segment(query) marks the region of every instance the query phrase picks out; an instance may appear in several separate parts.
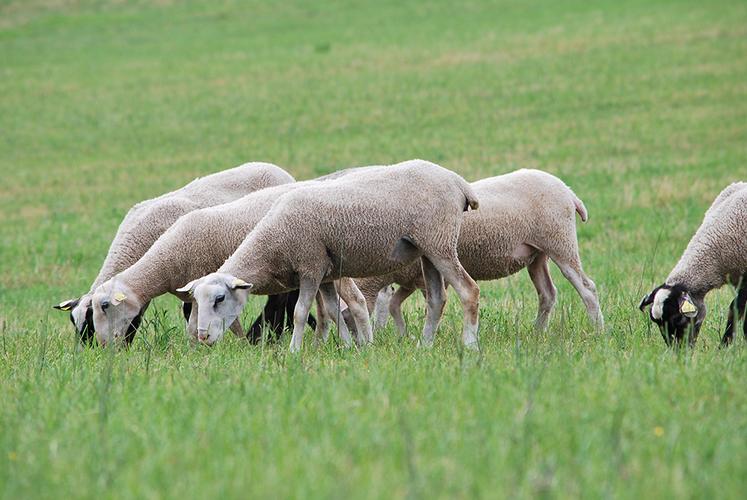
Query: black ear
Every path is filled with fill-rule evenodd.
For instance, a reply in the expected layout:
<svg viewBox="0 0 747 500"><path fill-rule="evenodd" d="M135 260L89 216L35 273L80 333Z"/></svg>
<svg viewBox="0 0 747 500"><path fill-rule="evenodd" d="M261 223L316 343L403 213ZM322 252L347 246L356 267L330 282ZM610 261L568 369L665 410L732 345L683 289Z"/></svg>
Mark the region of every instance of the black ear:
<svg viewBox="0 0 747 500"><path fill-rule="evenodd" d="M88 307L86 311L85 320L82 328L79 333L82 342L87 345L92 345L94 341L94 336L95 330L93 320L93 311L92 307Z"/></svg>
<svg viewBox="0 0 747 500"><path fill-rule="evenodd" d="M648 295L644 296L639 305L638 308L642 311L648 306L652 304L654 300L654 297L661 287L661 286L656 288L651 292Z"/></svg>
<svg viewBox="0 0 747 500"><path fill-rule="evenodd" d="M68 311L72 309L77 306L80 300L80 298L75 298L77 299L73 299L65 301L53 306L53 308L64 311Z"/></svg>
<svg viewBox="0 0 747 500"><path fill-rule="evenodd" d="M133 319L128 327L125 335L125 339L126 345L130 345L133 341L135 337L137 330L141 323L143 315L146 309L148 304L146 304L139 312L137 316Z"/></svg>
<svg viewBox="0 0 747 500"><path fill-rule="evenodd" d="M192 310L192 303L190 302L183 302L182 307L182 312L186 322L189 322Z"/></svg>

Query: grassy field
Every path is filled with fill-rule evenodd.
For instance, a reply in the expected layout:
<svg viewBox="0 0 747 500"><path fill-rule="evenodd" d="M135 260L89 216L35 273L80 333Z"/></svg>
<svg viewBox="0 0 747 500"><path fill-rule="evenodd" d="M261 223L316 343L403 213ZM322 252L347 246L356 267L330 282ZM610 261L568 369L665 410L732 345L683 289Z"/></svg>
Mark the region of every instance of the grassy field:
<svg viewBox="0 0 747 500"><path fill-rule="evenodd" d="M740 498L747 487L747 360L743 338L728 350L717 349L732 291L725 289L708 297L710 314L695 350L670 351L636 308L641 295L666 277L714 197L727 183L747 177L747 3L738 1L594 2L583 1L349 2L94 2L67 0L1 0L0 5L0 451L0 496L5 498L60 497L164 498L179 497L487 497ZM575 292L553 267L560 301L546 334L531 331L537 298L525 273L482 287L481 355L462 353L458 343L462 315L452 299L433 350L397 341L390 325L365 352L306 346L300 357L286 355L286 345L254 347L229 338L213 349L191 347L185 337L175 298L159 298L131 350L78 349L68 319L49 306L87 291L126 208L138 201L181 186L196 176L252 160L273 161L303 180L347 166L394 162L415 157L434 160L473 180L523 167L539 167L562 177L586 203L591 217L578 231L585 268L597 283L609 328L596 335ZM413 333L422 326L422 300L412 300L405 311ZM257 313L261 300L254 299L246 315Z"/></svg>

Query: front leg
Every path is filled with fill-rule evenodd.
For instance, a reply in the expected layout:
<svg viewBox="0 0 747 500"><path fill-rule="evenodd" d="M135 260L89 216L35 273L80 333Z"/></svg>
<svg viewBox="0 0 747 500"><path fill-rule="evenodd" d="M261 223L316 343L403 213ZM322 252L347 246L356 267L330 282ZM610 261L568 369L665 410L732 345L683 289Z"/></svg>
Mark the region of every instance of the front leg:
<svg viewBox="0 0 747 500"><path fill-rule="evenodd" d="M308 320L309 312L314 299L319 288L320 280L309 278L300 278L299 296L294 311L294 326L293 333L290 345L290 352L295 353L300 351L303 340L304 329Z"/></svg>
<svg viewBox="0 0 747 500"><path fill-rule="evenodd" d="M737 295L730 305L729 308L727 324L724 335L721 342L721 346L727 346L733 341L734 331L737 325L740 321L744 321L745 317L745 309L747 306L747 278L743 277L739 287ZM743 331L746 339L747 337L747 322L743 322Z"/></svg>
<svg viewBox="0 0 747 500"><path fill-rule="evenodd" d="M403 302L415 291L415 288L400 286L398 290L392 295L388 308L388 312L392 317L398 331L400 338L405 338L407 335L407 329L401 307Z"/></svg>

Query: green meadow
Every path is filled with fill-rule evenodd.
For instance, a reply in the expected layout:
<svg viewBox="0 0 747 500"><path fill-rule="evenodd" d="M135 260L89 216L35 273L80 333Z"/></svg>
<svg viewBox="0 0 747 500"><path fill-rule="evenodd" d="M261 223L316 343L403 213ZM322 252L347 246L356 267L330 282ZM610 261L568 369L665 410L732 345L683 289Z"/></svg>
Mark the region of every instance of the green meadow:
<svg viewBox="0 0 747 500"><path fill-rule="evenodd" d="M717 193L730 182L747 178L747 3L740 1L358 1L320 0L316 2L0 0L0 498L517 498L743 498L747 487L747 355L742 336L728 349L718 348L733 290L725 288L708 296L709 315L695 349L669 350L637 305L643 294L666 278ZM607 327L595 332L575 291L552 265L559 301L546 332L532 330L537 298L526 271L499 282L481 283L480 354L465 352L460 347L461 308L452 293L433 350L397 338L391 323L365 351L339 349L335 340L316 348L308 335L301 355L287 354L288 336L278 345L251 346L228 335L213 349L189 345L176 299L164 296L153 304L131 349L80 348L67 317L50 306L88 291L126 209L139 201L178 188L198 176L250 161L271 161L303 180L351 166L391 163L412 158L427 158L474 180L526 167L543 169L565 180L588 206L590 220L577 226L584 268L597 284ZM406 303L405 314L413 335L423 326L424 302L419 295ZM254 298L244 314L247 322L259 311L265 299Z"/></svg>

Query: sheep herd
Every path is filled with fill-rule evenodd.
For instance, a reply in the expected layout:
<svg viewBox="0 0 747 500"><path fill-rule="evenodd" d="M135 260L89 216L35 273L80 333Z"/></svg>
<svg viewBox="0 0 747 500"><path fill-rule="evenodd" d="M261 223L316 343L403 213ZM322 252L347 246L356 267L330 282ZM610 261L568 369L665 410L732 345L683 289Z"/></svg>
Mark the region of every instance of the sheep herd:
<svg viewBox="0 0 747 500"><path fill-rule="evenodd" d="M276 339L287 328L292 329L290 351L300 350L306 325L314 327L317 341L326 340L333 321L345 346L371 344L374 332L391 316L400 335L408 332L401 310L402 302L418 288L426 297L426 313L420 343L432 345L446 302L446 284L455 290L463 309L463 346L478 349L479 281L500 279L526 268L539 297L535 327L545 329L557 295L549 270L551 260L577 291L593 324L601 330L604 323L594 282L583 271L577 242L575 217L589 218L583 202L558 177L536 170L523 170L470 183L454 172L427 161L413 160L392 165L352 168L300 183L282 169L269 163L249 163L195 180L182 188L135 205L122 221L97 277L86 294L54 306L67 312L83 343L130 344L152 299L169 292L181 299L189 337L210 346L219 341L227 329L256 343L267 332ZM739 324L747 337L747 325L744 321L747 293L747 182L732 183L717 197L669 278L640 301L668 344L694 343L706 315L705 294L730 282L738 293L731 305L723 343L730 343ZM261 316L245 331L238 320L250 294L269 295ZM315 299L317 318L309 313Z"/></svg>

